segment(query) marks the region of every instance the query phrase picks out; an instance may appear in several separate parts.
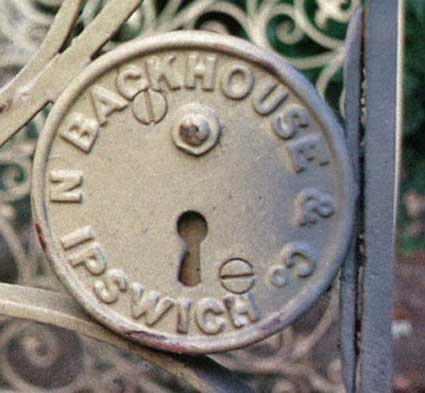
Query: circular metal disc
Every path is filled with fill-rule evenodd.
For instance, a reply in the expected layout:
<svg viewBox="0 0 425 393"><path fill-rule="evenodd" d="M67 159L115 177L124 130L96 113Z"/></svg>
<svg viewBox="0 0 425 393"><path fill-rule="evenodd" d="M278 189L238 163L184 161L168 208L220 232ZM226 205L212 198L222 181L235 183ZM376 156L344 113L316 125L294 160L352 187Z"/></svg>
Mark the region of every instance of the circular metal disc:
<svg viewBox="0 0 425 393"><path fill-rule="evenodd" d="M279 58L240 40L208 33L178 32L127 44L94 62L66 91L53 108L37 148L33 179L33 208L39 237L56 273L83 307L101 323L132 340L164 350L191 353L206 353L235 349L263 339L285 327L306 311L330 284L343 260L350 239L355 192L349 156L346 150L342 131L328 107L305 79Z"/></svg>

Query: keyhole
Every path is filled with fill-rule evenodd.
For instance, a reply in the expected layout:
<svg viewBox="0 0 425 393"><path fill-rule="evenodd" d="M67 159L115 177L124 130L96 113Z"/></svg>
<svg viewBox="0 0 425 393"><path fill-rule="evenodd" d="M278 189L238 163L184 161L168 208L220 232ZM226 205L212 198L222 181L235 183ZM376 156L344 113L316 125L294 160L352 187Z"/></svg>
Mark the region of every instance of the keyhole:
<svg viewBox="0 0 425 393"><path fill-rule="evenodd" d="M185 242L186 248L186 252L183 257L180 266L178 278L182 284L188 287L193 287L201 283L201 255L200 248L201 244L207 235L208 229L206 219L200 214L193 211L188 211L180 216L177 225L177 229L181 239Z"/></svg>

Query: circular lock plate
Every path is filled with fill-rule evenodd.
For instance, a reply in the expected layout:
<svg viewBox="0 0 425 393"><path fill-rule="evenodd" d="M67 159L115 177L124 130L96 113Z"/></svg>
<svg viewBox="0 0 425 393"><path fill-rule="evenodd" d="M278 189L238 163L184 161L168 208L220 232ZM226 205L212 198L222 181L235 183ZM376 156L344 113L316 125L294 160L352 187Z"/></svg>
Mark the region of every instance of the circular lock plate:
<svg viewBox="0 0 425 393"><path fill-rule="evenodd" d="M206 33L177 32L128 44L98 59L69 87L54 106L37 148L33 178L33 207L37 232L56 273L83 307L100 322L132 340L172 352L207 353L235 349L263 339L288 325L309 308L329 286L345 256L351 232L355 188L342 130L327 106L306 80L278 57L237 39Z"/></svg>

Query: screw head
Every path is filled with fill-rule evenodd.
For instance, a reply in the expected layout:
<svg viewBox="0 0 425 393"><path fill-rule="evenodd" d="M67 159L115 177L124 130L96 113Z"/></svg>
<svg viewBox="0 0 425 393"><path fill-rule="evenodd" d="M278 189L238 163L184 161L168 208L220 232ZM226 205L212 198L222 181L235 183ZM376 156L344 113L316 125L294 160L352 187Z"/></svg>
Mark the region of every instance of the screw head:
<svg viewBox="0 0 425 393"><path fill-rule="evenodd" d="M254 270L251 264L244 260L236 258L228 261L223 264L220 269L219 274L220 281L223 288L232 293L237 294L243 294L247 293L251 290L255 283L255 279L256 279Z"/></svg>
<svg viewBox="0 0 425 393"><path fill-rule="evenodd" d="M200 156L210 151L217 144L221 134L221 125L217 115L213 109L197 104L188 104L179 109L175 116L175 126L172 131L173 140L176 146L185 153L195 156Z"/></svg>
<svg viewBox="0 0 425 393"><path fill-rule="evenodd" d="M189 145L197 147L203 144L207 141L211 134L211 130L209 124L203 116L196 114L188 114L182 121L180 125L180 136L183 141Z"/></svg>

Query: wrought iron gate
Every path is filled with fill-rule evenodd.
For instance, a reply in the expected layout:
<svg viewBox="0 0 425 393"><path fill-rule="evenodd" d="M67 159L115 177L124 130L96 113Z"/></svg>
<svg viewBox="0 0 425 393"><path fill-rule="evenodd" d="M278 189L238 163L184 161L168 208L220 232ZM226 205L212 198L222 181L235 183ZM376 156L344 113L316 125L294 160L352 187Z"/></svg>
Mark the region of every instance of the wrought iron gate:
<svg viewBox="0 0 425 393"><path fill-rule="evenodd" d="M87 1L82 12L83 1L7 0L0 7L0 41L5 49L0 54L0 83L6 83L26 64L22 72L0 92L0 157L2 182L0 231L3 241L1 274L9 284L0 284L0 314L4 316L0 332L1 354L0 380L6 391L57 392L110 391L114 392L163 391L252 391L238 380L243 379L257 391L278 392L389 392L391 388L391 312L392 270L399 148L402 39L402 0L368 0L360 12L360 1L301 0L232 2L228 1L145 1L142 7L139 1ZM31 166L36 143L50 108L70 82L95 59L140 35L145 37L181 29L198 29L239 36L280 55L314 82L318 91L344 116L348 149L351 155L358 189L357 211L351 245L338 279L304 318L263 342L237 351L201 358L165 354L129 342L96 323L81 310L53 274L40 246L37 231L30 223L29 199ZM340 34L330 37L329 27L339 26ZM324 365L317 361L318 353L326 360ZM346 40L345 29L351 20ZM341 358L334 349L338 344Z"/></svg>

